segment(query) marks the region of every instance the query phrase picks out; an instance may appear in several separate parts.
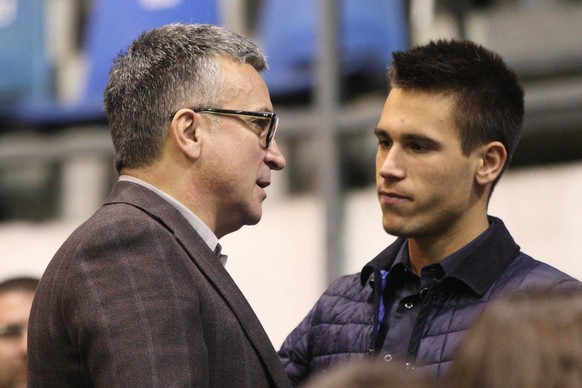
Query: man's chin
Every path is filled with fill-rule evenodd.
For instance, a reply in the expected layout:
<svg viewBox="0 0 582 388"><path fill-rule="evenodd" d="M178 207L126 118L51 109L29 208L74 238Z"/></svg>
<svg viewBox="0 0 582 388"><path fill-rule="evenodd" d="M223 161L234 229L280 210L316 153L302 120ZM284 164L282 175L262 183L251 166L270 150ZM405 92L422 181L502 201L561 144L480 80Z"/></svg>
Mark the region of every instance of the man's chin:
<svg viewBox="0 0 582 388"><path fill-rule="evenodd" d="M262 210L260 207L259 210L251 213L247 215L245 225L249 225L249 226L258 224L260 221L262 217Z"/></svg>
<svg viewBox="0 0 582 388"><path fill-rule="evenodd" d="M384 227L384 231L388 234L395 237L407 237L402 234L401 230L397 229Z"/></svg>
<svg viewBox="0 0 582 388"><path fill-rule="evenodd" d="M262 215L258 215L258 216L251 218L247 224L248 225L255 225L259 223L262 217Z"/></svg>
<svg viewBox="0 0 582 388"><path fill-rule="evenodd" d="M408 228L404 225L397 223L392 222L388 223L384 222L386 223L383 223L383 228L387 234L397 237L406 237L404 238L410 237L413 233L414 235L413 231Z"/></svg>

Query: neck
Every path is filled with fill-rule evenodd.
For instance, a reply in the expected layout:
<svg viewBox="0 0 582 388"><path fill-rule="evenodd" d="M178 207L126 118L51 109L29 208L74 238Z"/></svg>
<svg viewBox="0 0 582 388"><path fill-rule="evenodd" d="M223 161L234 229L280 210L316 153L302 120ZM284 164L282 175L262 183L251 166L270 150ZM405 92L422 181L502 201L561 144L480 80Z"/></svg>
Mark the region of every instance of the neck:
<svg viewBox="0 0 582 388"><path fill-rule="evenodd" d="M166 171L172 171L172 169L164 169L154 166L154 167L138 169L125 169L121 171L121 175L128 175L137 178L154 186L170 196L190 210L199 218L218 236L216 228L216 220L214 216L215 208L207 199L212 197L195 189L199 187L203 185L196 185L190 171L183 171L179 174L171 174Z"/></svg>

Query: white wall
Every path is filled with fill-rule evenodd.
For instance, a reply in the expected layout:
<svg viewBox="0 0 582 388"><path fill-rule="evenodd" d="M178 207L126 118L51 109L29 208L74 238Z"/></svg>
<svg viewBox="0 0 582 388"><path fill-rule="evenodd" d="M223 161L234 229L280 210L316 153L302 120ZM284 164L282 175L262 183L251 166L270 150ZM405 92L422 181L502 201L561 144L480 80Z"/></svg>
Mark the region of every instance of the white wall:
<svg viewBox="0 0 582 388"><path fill-rule="evenodd" d="M263 323L275 346L279 347L285 336L303 317L326 287L323 258L323 215L319 200L313 196L287 197L273 191L265 203L263 219L259 225L245 228L222 239L223 250L229 257L227 268L241 288ZM582 162L556 167L534 168L507 172L496 189L490 208L490 213L503 219L517 241L525 252L582 279ZM18 223L0 224L0 278L20 274L40 275L59 245L79 222L37 224L31 223ZM346 204L345 250L347 259L344 269L345 273L355 272L394 239L383 232L381 225L381 215L373 187L349 194Z"/></svg>

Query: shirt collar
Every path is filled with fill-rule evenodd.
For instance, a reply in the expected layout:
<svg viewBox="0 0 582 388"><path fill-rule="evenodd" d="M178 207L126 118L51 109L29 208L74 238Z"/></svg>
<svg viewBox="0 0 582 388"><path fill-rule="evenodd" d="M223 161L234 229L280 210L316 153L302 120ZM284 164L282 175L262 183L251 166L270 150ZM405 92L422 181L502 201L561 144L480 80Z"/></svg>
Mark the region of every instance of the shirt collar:
<svg viewBox="0 0 582 388"><path fill-rule="evenodd" d="M129 181L140 185L148 189L157 194L177 209L194 229L201 237L212 251L215 250L218 243L218 239L216 236L206 224L188 208L171 196L153 185L133 176L125 175L121 175L118 181Z"/></svg>
<svg viewBox="0 0 582 388"><path fill-rule="evenodd" d="M487 290L499 277L509 264L516 258L520 251L520 247L515 242L503 223L500 219L493 217L489 217L490 227L476 239L475 244L469 244L466 251L455 268L452 268L448 276L458 280L470 287L476 294L483 295Z"/></svg>
<svg viewBox="0 0 582 388"><path fill-rule="evenodd" d="M467 245L440 262L445 273L445 277L457 279L466 285L478 295L483 295L490 286L500 275L519 252L520 248L515 242L500 219L493 217L489 217L489 227L479 236ZM398 258L398 254L406 243L406 239L400 237L365 266L361 273L361 284L365 285L374 270L386 270L392 268Z"/></svg>
<svg viewBox="0 0 582 388"><path fill-rule="evenodd" d="M463 260L469 256L473 250L484 242L491 234L493 230L491 225L476 238L466 245L460 249L440 261L440 263L446 275L449 275L453 273L462 266Z"/></svg>
<svg viewBox="0 0 582 388"><path fill-rule="evenodd" d="M401 246L389 271L391 277L394 276L406 276L405 273L414 274L414 276L420 278L422 283L428 273L431 279L436 278L440 279L447 274L442 264L450 258L446 258L440 262L428 265L422 268L422 272L416 275L414 271L410 262L410 258L408 248L408 241L406 240Z"/></svg>

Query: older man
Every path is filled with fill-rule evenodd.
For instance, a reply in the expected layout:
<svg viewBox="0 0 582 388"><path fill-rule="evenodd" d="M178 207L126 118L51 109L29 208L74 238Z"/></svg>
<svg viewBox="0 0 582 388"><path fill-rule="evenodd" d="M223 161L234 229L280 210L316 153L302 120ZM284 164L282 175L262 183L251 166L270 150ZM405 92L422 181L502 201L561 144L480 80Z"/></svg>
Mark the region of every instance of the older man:
<svg viewBox="0 0 582 388"><path fill-rule="evenodd" d="M259 72L266 68L266 61L256 45L239 35L217 26L172 24L143 33L115 62L105 92L105 104L115 150L115 165L120 176L104 206L70 236L51 261L40 284L32 310L29 343L29 365L31 385L46 387L172 387L283 387L289 384L275 351L251 307L225 269L218 238L259 221L272 171L284 168L286 162L274 138L278 118L273 112L268 89Z"/></svg>

